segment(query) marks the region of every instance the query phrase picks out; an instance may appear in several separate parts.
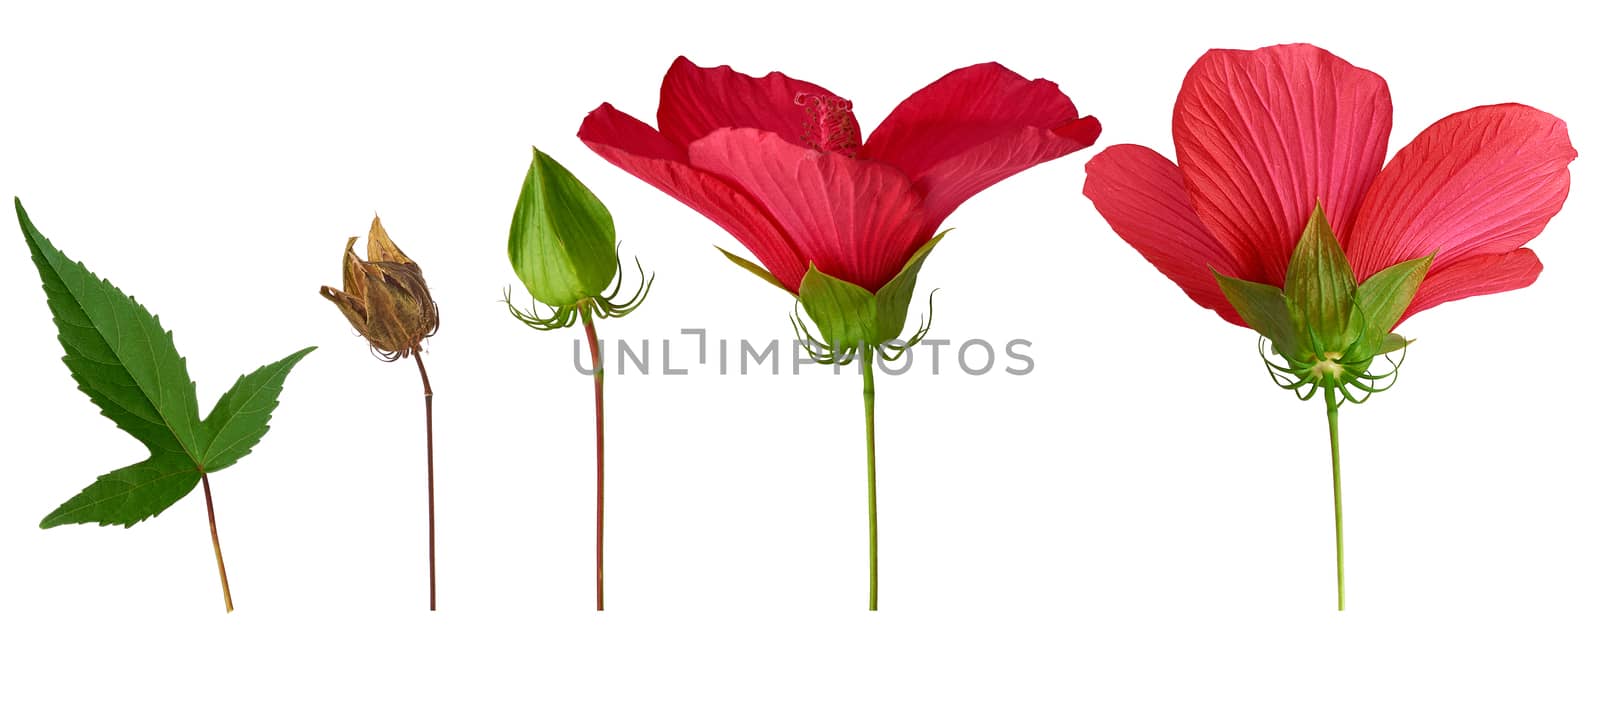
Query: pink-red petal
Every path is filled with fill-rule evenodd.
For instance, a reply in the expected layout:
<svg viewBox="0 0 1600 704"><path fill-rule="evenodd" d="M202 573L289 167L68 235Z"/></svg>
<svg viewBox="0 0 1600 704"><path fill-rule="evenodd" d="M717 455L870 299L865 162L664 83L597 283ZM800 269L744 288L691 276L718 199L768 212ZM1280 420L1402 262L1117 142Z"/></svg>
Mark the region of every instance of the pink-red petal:
<svg viewBox="0 0 1600 704"><path fill-rule="evenodd" d="M1079 119L1074 103L1050 80L1028 80L997 63L984 63L953 71L904 99L874 131L863 147L862 156L888 162L902 169L914 182L937 164L1024 126L1053 131Z"/></svg>
<svg viewBox="0 0 1600 704"><path fill-rule="evenodd" d="M1442 118L1396 154L1372 185L1351 232L1347 248L1357 277L1364 277L1394 263L1437 252L1433 266L1441 270L1475 255L1515 251L1539 233L1565 202L1570 182L1568 164L1576 157L1563 120L1525 105L1505 104L1474 108Z"/></svg>
<svg viewBox="0 0 1600 704"><path fill-rule="evenodd" d="M955 70L908 97L894 109L863 146L860 156L893 164L907 174L924 197L930 232L964 201L993 184L1030 167L1091 145L1100 133L1100 124L1092 118L1080 118L1071 100L1051 80L1028 80L997 63L986 63Z"/></svg>
<svg viewBox="0 0 1600 704"><path fill-rule="evenodd" d="M1178 161L1200 220L1240 261L1260 265L1267 284L1282 285L1288 258L1320 200L1336 233L1347 233L1363 196L1382 164L1391 126L1391 106L1387 86L1379 75L1356 67L1316 46L1302 44L1269 47L1253 51L1213 50L1203 55L1186 76L1174 108L1173 129Z"/></svg>
<svg viewBox="0 0 1600 704"><path fill-rule="evenodd" d="M774 133L797 145L806 145L805 127L808 119L804 107L796 100L803 95L835 96L831 92L819 86L774 72L758 78L740 73L727 66L703 68L680 56L674 62L663 79L657 117L660 132L669 140L684 147L719 128L750 127ZM846 116L856 133L861 133L853 116Z"/></svg>
<svg viewBox="0 0 1600 704"><path fill-rule="evenodd" d="M615 165L663 191L705 216L729 232L790 291L797 292L807 265L785 233L751 197L715 176L689 166L686 150L668 140L649 126L607 104L603 104L587 116L578 133L579 138L595 152Z"/></svg>
<svg viewBox="0 0 1600 704"><path fill-rule="evenodd" d="M1497 293L1525 287L1533 283L1542 271L1542 264L1531 250L1523 248L1504 253L1481 254L1458 260L1446 266L1430 270L1401 321L1421 311L1443 303L1473 296Z"/></svg>
<svg viewBox="0 0 1600 704"><path fill-rule="evenodd" d="M874 291L890 280L929 235L919 232L924 219L919 196L899 169L874 161L855 159L836 153L820 152L792 144L776 134L747 128L717 130L689 146L690 164L728 180L752 195L790 236L800 253L822 272Z"/></svg>
<svg viewBox="0 0 1600 704"><path fill-rule="evenodd" d="M1084 192L1114 231L1200 305L1214 311L1230 323L1246 325L1226 299L1211 272L1212 268L1228 276L1256 280L1256 272L1246 269L1203 227L1188 199L1178 167L1160 154L1139 145L1114 145L1088 161Z"/></svg>
<svg viewBox="0 0 1600 704"><path fill-rule="evenodd" d="M990 186L1033 166L1069 154L1093 143L1100 130L1099 122L1091 116L1074 121L1058 132L1032 127L1017 128L972 147L929 168L915 182L916 188L923 193L927 221L924 230L935 231L948 215L968 199Z"/></svg>

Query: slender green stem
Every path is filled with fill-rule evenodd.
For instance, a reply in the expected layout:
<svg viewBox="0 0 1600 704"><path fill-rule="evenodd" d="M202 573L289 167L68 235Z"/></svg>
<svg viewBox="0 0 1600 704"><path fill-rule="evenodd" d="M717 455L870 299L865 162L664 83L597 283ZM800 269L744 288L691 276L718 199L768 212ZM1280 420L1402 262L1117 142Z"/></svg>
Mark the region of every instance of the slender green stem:
<svg viewBox="0 0 1600 704"><path fill-rule="evenodd" d="M216 525L216 521L211 491L207 474L202 471L201 475L212 541L220 579L226 611L231 613L234 609Z"/></svg>
<svg viewBox="0 0 1600 704"><path fill-rule="evenodd" d="M1331 451L1336 539L1337 580L1338 584L1338 610L1343 611L1345 607L1344 564L1344 556L1340 467L1340 455L1338 435L1338 405L1334 388L1330 386L1325 389L1325 394Z"/></svg>
<svg viewBox="0 0 1600 704"><path fill-rule="evenodd" d="M861 357L865 414L867 465L867 490L869 533L869 610L874 611L878 610L878 541L875 462L875 394L873 348L863 344Z"/></svg>
<svg viewBox="0 0 1600 704"><path fill-rule="evenodd" d="M604 498L605 484L604 461L603 361L590 309L592 301L580 302L579 307L591 354L591 364L593 372L596 439L596 546L595 551L596 611L604 611Z"/></svg>

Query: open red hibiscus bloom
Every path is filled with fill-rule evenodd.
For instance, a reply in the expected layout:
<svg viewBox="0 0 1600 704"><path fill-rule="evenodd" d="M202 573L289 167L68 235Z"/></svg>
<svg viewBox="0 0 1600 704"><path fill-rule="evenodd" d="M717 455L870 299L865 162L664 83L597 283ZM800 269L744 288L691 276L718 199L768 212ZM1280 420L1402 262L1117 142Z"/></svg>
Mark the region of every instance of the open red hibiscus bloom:
<svg viewBox="0 0 1600 704"><path fill-rule="evenodd" d="M952 72L909 97L863 142L850 102L818 86L774 72L757 79L723 67L704 69L680 56L665 74L657 116L659 131L604 103L584 120L578 136L601 156L700 212L730 232L793 294L810 267L873 292L892 279L957 206L983 189L1025 169L1093 144L1101 128L1093 117L1080 117L1071 101L1050 81L1025 79L996 63L980 64Z"/></svg>
<svg viewBox="0 0 1600 704"><path fill-rule="evenodd" d="M953 71L902 101L864 143L850 102L818 86L774 73L756 79L723 67L703 69L680 56L664 77L657 117L659 131L603 103L584 120L578 136L602 157L680 200L729 231L760 263L729 257L796 296L821 334L816 338L795 315L796 330L815 362L842 365L860 358L865 417L870 611L878 606L874 354L893 359L921 339L927 326L906 340L898 340L922 260L933 247L939 224L959 205L983 189L1025 169L1090 145L1101 131L1096 119L1082 116L1052 81L1025 79L996 63L981 64Z"/></svg>
<svg viewBox="0 0 1600 704"><path fill-rule="evenodd" d="M1243 326L1211 272L1282 288L1288 261L1316 205L1320 202L1359 283L1390 265L1435 253L1425 279L1401 319L1446 301L1526 287L1537 278L1542 264L1524 247L1562 206L1569 189L1568 163L1576 157L1563 120L1517 103L1481 106L1451 115L1431 125L1383 166L1391 124L1391 104L1385 80L1317 47L1300 43L1248 51L1212 50L1192 67L1179 92L1172 119L1177 165L1142 145L1111 146L1088 163L1084 191L1115 231L1198 303Z"/></svg>
<svg viewBox="0 0 1600 704"><path fill-rule="evenodd" d="M1394 384L1400 362L1381 374L1369 368L1374 357L1405 348L1409 341L1389 332L1407 316L1447 301L1528 286L1542 270L1536 255L1524 247L1562 206L1569 189L1568 164L1576 157L1561 119L1516 103L1484 106L1453 114L1431 125L1383 167L1391 124L1391 105L1385 80L1314 46L1301 44L1242 51L1210 50L1191 68L1180 90L1172 118L1177 164L1144 147L1118 144L1089 161L1084 191L1115 231L1197 302L1232 322L1258 330L1284 364L1269 360L1265 342L1258 349L1275 382L1306 401L1323 392L1331 451L1338 608L1346 607L1338 415L1345 402L1361 403Z"/></svg>

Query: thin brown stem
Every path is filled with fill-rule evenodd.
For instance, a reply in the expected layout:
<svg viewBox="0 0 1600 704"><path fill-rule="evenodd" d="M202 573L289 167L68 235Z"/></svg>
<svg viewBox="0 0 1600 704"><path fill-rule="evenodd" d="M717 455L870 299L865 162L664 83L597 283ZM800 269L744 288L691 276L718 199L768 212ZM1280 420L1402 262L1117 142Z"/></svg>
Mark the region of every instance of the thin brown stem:
<svg viewBox="0 0 1600 704"><path fill-rule="evenodd" d="M603 364L596 331L588 303L584 302L579 306L591 354L591 367L593 371L596 438L596 605L597 611L604 611L604 492L605 488L604 457Z"/></svg>
<svg viewBox="0 0 1600 704"><path fill-rule="evenodd" d="M435 518L434 501L434 480L433 411L432 402L433 394L427 373L421 357L421 349L413 351L421 378L424 393L426 424L427 470L428 540L430 610L437 611Z"/></svg>
<svg viewBox="0 0 1600 704"><path fill-rule="evenodd" d="M226 611L230 613L234 610L229 584L219 540L211 490L209 484L208 475L202 472L201 476L209 523L211 539L213 544L223 595Z"/></svg>

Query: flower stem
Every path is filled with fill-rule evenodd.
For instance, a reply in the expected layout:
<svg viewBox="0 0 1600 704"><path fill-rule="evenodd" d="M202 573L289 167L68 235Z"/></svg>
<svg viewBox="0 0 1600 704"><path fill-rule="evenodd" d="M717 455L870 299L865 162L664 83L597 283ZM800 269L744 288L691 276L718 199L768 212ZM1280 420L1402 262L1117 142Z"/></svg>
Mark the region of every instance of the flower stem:
<svg viewBox="0 0 1600 704"><path fill-rule="evenodd" d="M592 302L584 301L579 307L591 355L591 366L593 371L596 450L596 540L595 557L596 611L604 611L604 493L605 489L604 456L603 363L597 335L590 308Z"/></svg>
<svg viewBox="0 0 1600 704"><path fill-rule="evenodd" d="M435 530L434 487L433 409L432 402L433 394L427 373L421 357L421 349L413 350L423 387L425 407L427 466L428 539L430 611L437 611L436 588L436 553Z"/></svg>
<svg viewBox="0 0 1600 704"><path fill-rule="evenodd" d="M1345 607L1344 564L1344 550L1342 534L1342 510L1340 468L1340 455L1338 435L1338 404L1334 388L1330 386L1325 389L1325 394L1331 451L1336 539L1337 578L1338 586L1338 610L1343 611Z"/></svg>
<svg viewBox="0 0 1600 704"><path fill-rule="evenodd" d="M861 358L863 379L863 395L865 414L867 465L867 491L869 534L869 611L878 611L878 541L875 464L875 396L873 348L864 344Z"/></svg>
<svg viewBox="0 0 1600 704"><path fill-rule="evenodd" d="M202 471L201 475L210 529L223 595L226 611L231 613L234 607L232 602L230 589L219 541L212 497L207 474Z"/></svg>

